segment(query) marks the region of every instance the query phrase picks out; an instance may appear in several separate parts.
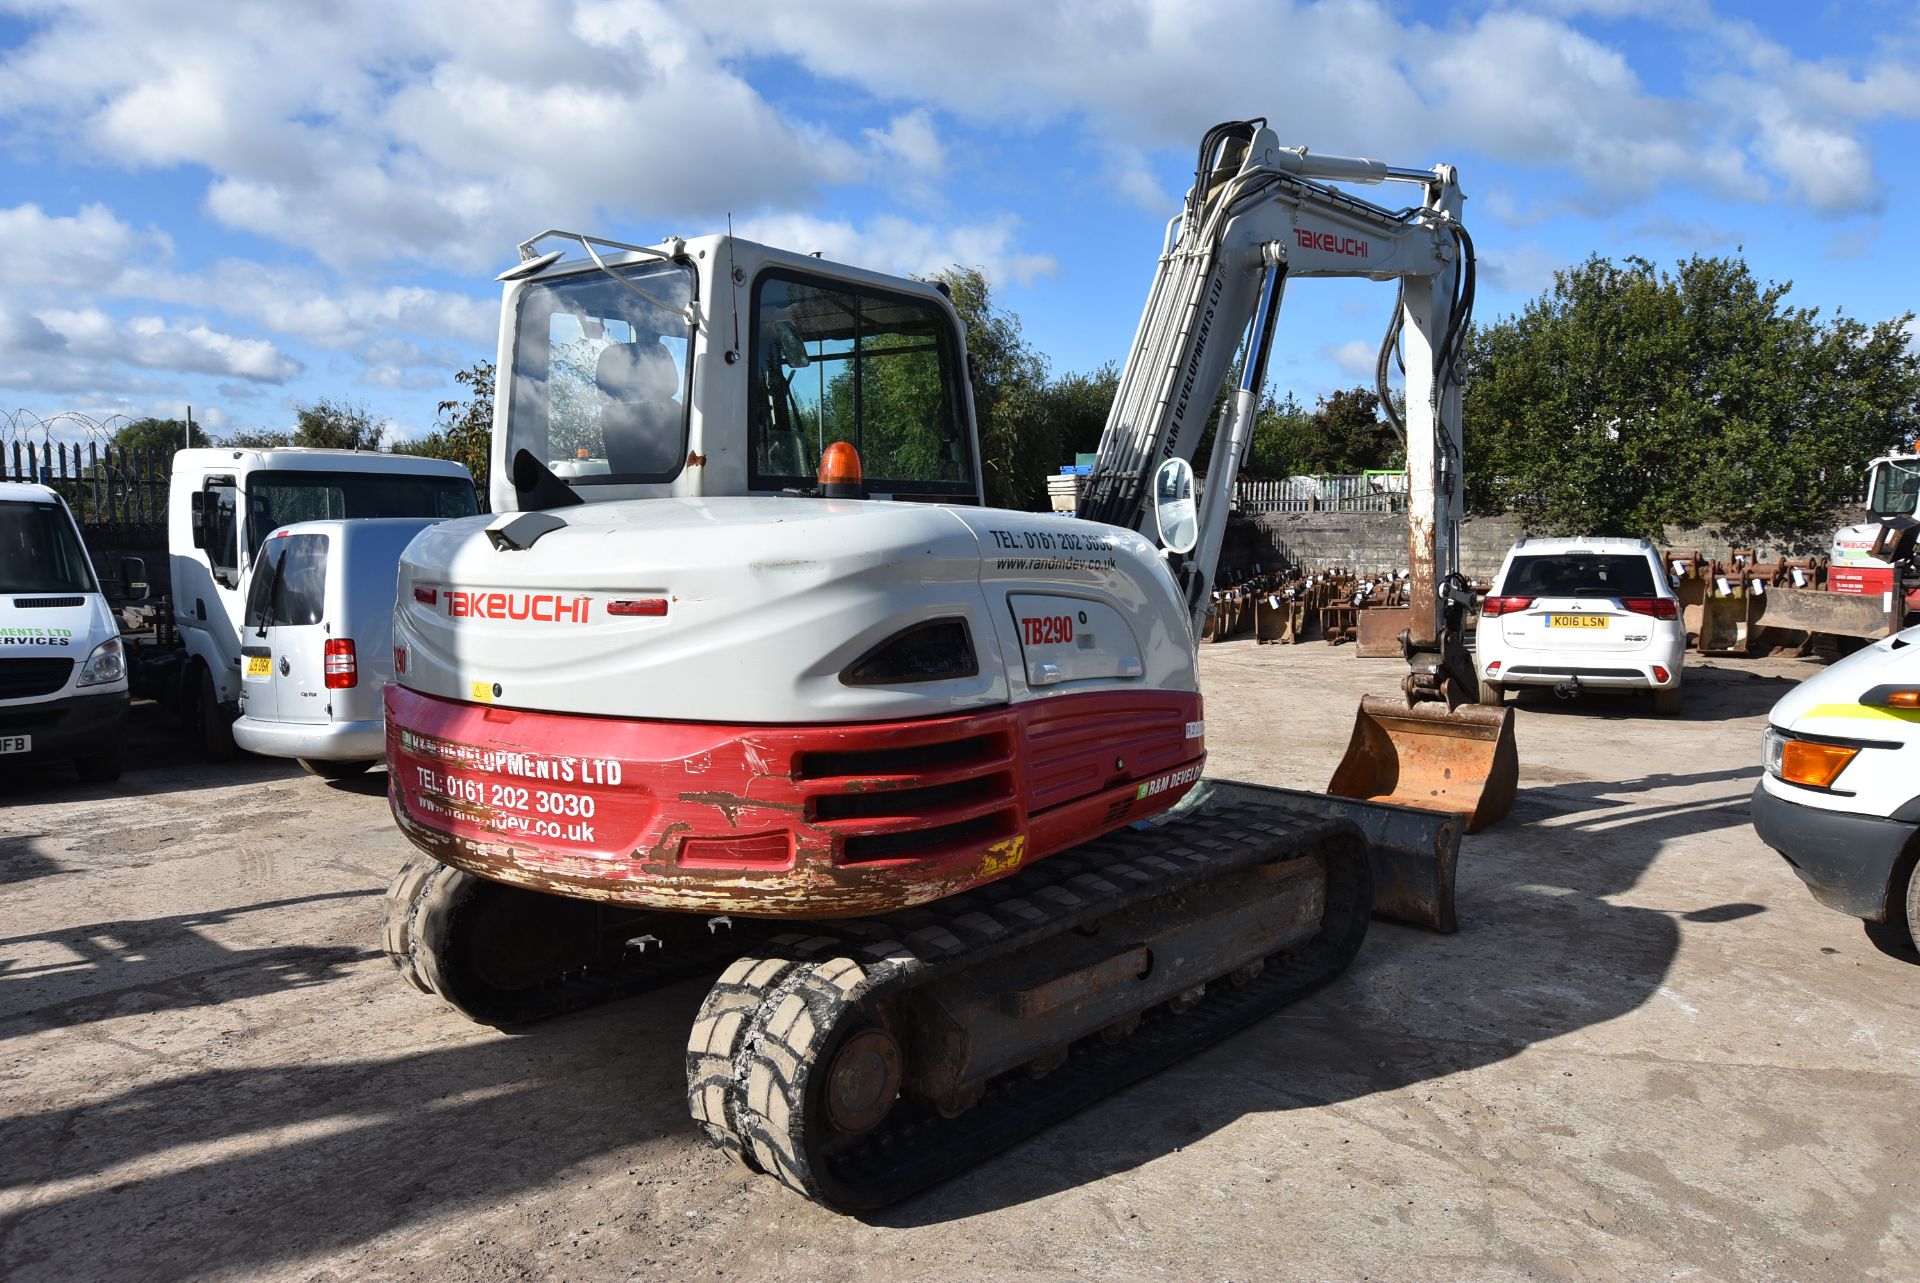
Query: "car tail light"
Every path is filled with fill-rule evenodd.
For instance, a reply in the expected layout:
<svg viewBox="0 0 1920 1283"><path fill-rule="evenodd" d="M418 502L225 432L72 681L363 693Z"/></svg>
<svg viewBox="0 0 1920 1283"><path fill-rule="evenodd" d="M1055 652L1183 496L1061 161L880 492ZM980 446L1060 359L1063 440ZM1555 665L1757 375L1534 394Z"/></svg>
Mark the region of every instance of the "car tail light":
<svg viewBox="0 0 1920 1283"><path fill-rule="evenodd" d="M414 601L429 605L437 604L437 588L416 586L412 589Z"/></svg>
<svg viewBox="0 0 1920 1283"><path fill-rule="evenodd" d="M354 641L350 639L327 639L324 648L324 684L327 689L353 688L357 683L357 660Z"/></svg>
<svg viewBox="0 0 1920 1283"><path fill-rule="evenodd" d="M1488 596L1482 606L1482 616L1496 616L1524 611L1532 606L1534 598L1515 596Z"/></svg>
<svg viewBox="0 0 1920 1283"><path fill-rule="evenodd" d="M1669 671L1662 666L1654 665L1652 671L1655 680L1660 683L1668 682L1670 675Z"/></svg>
<svg viewBox="0 0 1920 1283"><path fill-rule="evenodd" d="M404 646L394 646L393 651L393 660L395 673L403 677L407 671L407 664L408 648Z"/></svg>
<svg viewBox="0 0 1920 1283"><path fill-rule="evenodd" d="M611 601L607 607L607 612L610 616L633 617L664 617L668 612L668 602L666 598L646 598Z"/></svg>
<svg viewBox="0 0 1920 1283"><path fill-rule="evenodd" d="M1789 782L1827 789L1860 750L1855 746L1828 744L1789 738L1783 742L1779 773L1781 778Z"/></svg>
<svg viewBox="0 0 1920 1283"><path fill-rule="evenodd" d="M1486 667L1486 672L1488 676L1494 676L1498 674L1502 666L1502 661L1495 660L1488 663Z"/></svg>
<svg viewBox="0 0 1920 1283"><path fill-rule="evenodd" d="M1674 599L1654 597L1650 598L1620 598L1621 607L1632 613L1641 614L1658 619L1674 619L1678 617L1677 603Z"/></svg>

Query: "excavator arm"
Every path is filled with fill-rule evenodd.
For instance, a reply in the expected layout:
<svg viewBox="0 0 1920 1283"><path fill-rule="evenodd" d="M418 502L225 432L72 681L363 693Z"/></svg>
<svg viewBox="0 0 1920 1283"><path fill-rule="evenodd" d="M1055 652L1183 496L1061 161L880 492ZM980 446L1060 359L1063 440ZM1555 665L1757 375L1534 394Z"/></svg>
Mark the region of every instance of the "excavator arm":
<svg viewBox="0 0 1920 1283"><path fill-rule="evenodd" d="M1204 471L1197 546L1180 567L1196 631L1203 619L1240 465L1247 450L1285 284L1295 277L1356 277L1400 283L1400 293L1377 366L1385 405L1388 361L1403 344L1406 373L1406 437L1409 472L1413 616L1408 641L1417 654L1439 653L1447 640L1447 606L1458 599L1458 533L1461 516L1461 405L1455 366L1473 298L1472 246L1459 217L1462 198L1452 166L1400 170L1376 161L1283 148L1262 120L1217 125L1204 139L1194 186L1169 231L1077 516L1154 532L1148 497L1153 475L1167 458L1187 459ZM1421 192L1419 204L1396 210L1340 192L1331 182L1411 184ZM1238 383L1207 460L1193 459L1219 390L1237 353L1244 353ZM1471 670L1430 672L1417 666L1419 698L1472 699Z"/></svg>
<svg viewBox="0 0 1920 1283"><path fill-rule="evenodd" d="M1167 230L1157 269L1077 515L1157 534L1151 487L1166 461L1181 458L1204 468L1192 552L1165 552L1179 576L1196 637L1203 627L1238 473L1250 441L1285 285L1295 278L1353 277L1398 282L1398 298L1375 365L1382 405L1405 439L1409 480L1410 622L1401 640L1408 667L1398 697L1363 699L1349 747L1327 791L1363 804L1350 810L1384 855L1375 882L1399 884L1411 919L1451 930L1453 827L1419 820L1424 811L1458 815L1469 832L1498 820L1510 808L1518 776L1510 710L1477 705L1477 679L1463 636L1470 596L1458 562L1463 511L1462 408L1457 364L1475 293L1473 248L1460 216L1463 199L1453 166L1413 169L1283 147L1262 119L1219 124L1202 141L1193 188ZM1333 184L1405 184L1417 189L1418 202L1396 209L1354 197ZM1193 459L1216 398L1239 353L1239 378L1206 460ZM1386 381L1397 356L1405 371L1405 422L1396 418Z"/></svg>

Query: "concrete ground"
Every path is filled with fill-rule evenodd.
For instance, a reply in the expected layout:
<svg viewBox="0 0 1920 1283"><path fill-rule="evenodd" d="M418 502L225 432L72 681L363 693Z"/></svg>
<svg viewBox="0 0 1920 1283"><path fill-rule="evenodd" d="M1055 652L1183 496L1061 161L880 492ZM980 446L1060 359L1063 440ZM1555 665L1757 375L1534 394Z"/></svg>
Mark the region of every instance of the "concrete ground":
<svg viewBox="0 0 1920 1283"><path fill-rule="evenodd" d="M510 1035L472 1025L403 985L379 952L382 887L406 853L386 813L383 774L336 786L262 759L217 768L191 760L149 709L137 720L135 766L117 786L81 786L65 771L0 774L0 1276L10 1280L161 1279L1425 1279L1915 1279L1920 1269L1920 964L1875 949L1855 921L1819 908L1746 822L1765 711L1810 661L1761 660L1690 667L1686 718L1666 722L1633 701L1520 705L1521 792L1510 821L1464 844L1456 937L1378 923L1351 974L1309 1001L870 1221L840 1218L730 1166L696 1136L682 1105L682 1043L702 989L696 982ZM1325 784L1363 690L1391 691L1401 669L1316 643L1291 649L1236 642L1204 649L1213 774L1313 788Z"/></svg>

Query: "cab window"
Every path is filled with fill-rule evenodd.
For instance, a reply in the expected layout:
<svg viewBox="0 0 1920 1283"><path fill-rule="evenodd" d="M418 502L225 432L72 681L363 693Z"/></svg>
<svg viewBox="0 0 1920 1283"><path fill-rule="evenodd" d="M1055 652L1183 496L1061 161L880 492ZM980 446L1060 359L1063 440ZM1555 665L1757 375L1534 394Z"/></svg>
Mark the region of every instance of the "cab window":
<svg viewBox="0 0 1920 1283"><path fill-rule="evenodd" d="M234 587L238 581L239 551L238 547L237 494L234 480L229 477L215 477L207 480L203 485L202 528L202 546L207 553L215 578L225 586Z"/></svg>
<svg viewBox="0 0 1920 1283"><path fill-rule="evenodd" d="M751 422L753 487L765 489L814 486L822 451L837 440L852 444L861 457L865 492L966 501L977 497L975 461L961 393L958 344L947 312L925 300L775 273L759 278L753 297Z"/></svg>
<svg viewBox="0 0 1920 1283"><path fill-rule="evenodd" d="M266 541L256 561L246 604L244 627L262 630L270 626L309 626L322 622L325 612L325 588L329 540L322 534L296 534Z"/></svg>

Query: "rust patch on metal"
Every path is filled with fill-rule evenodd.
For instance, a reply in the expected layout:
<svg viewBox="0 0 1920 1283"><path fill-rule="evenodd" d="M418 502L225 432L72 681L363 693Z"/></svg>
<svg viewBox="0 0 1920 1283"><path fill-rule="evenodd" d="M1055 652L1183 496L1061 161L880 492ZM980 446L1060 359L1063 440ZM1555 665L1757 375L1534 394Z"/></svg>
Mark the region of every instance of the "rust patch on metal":
<svg viewBox="0 0 1920 1283"><path fill-rule="evenodd" d="M761 809L800 814L804 814L805 807L803 803L755 800L721 790L684 792L677 795L680 802L716 807L725 815L730 826L737 829L739 811L747 809Z"/></svg>
<svg viewBox="0 0 1920 1283"><path fill-rule="evenodd" d="M690 450L685 464L689 467L701 467L705 465L707 461L707 457L693 450Z"/></svg>

